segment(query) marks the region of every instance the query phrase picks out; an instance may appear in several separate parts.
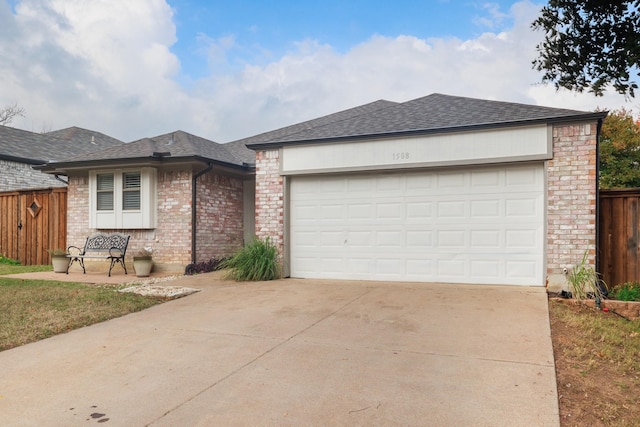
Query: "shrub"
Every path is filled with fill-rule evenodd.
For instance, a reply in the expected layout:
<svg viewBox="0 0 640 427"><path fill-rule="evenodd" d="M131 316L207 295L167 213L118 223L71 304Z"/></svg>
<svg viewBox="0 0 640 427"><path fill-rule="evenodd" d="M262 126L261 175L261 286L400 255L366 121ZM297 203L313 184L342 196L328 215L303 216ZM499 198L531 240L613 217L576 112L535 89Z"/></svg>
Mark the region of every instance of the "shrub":
<svg viewBox="0 0 640 427"><path fill-rule="evenodd" d="M616 286L613 293L616 300L625 301L640 301L640 282L628 282L621 285Z"/></svg>
<svg viewBox="0 0 640 427"><path fill-rule="evenodd" d="M12 259L1 256L0 257L0 264L9 265L20 265L20 262Z"/></svg>
<svg viewBox="0 0 640 427"><path fill-rule="evenodd" d="M221 264L221 268L228 268L229 270L225 277L231 279L238 281L252 281L273 280L281 277L281 271L277 249L268 237L264 240L256 238L249 244L238 251L230 258L226 260Z"/></svg>
<svg viewBox="0 0 640 427"><path fill-rule="evenodd" d="M185 275L191 275L212 272L221 269L221 264L226 259L222 258L212 258L208 261L205 261L197 263L187 265L185 269Z"/></svg>

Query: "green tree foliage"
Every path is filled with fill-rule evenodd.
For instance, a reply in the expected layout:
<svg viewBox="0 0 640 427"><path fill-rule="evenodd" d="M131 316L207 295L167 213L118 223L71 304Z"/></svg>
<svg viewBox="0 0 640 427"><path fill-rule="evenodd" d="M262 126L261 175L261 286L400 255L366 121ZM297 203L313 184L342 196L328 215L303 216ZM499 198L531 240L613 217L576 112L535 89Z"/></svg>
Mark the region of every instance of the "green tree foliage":
<svg viewBox="0 0 640 427"><path fill-rule="evenodd" d="M634 119L630 112L623 109L609 113L603 123L600 138L600 169L599 184L602 189L628 187L640 187L640 122Z"/></svg>
<svg viewBox="0 0 640 427"><path fill-rule="evenodd" d="M557 89L564 88L581 92L586 89L598 95L602 95L607 85L611 84L618 93L633 97L638 86L630 77L630 72L638 73L638 67L640 63L640 0L623 1L619 0L550 0L547 6L542 9L540 17L532 23L532 29L545 31L545 40L537 46L538 58L533 61L534 68L545 73L541 81L553 83Z"/></svg>

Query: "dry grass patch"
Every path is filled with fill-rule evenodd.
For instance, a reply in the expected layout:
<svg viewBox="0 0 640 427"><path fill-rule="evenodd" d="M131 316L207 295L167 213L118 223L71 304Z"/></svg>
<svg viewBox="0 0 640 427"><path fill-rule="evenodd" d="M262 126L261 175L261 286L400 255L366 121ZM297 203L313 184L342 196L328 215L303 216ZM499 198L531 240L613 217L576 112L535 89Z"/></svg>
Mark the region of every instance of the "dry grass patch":
<svg viewBox="0 0 640 427"><path fill-rule="evenodd" d="M640 320L628 321L613 314L595 310L581 305L569 305L552 299L549 304L552 338L556 364L557 382L561 423L562 427L577 426L619 426L640 427Z"/></svg>
<svg viewBox="0 0 640 427"><path fill-rule="evenodd" d="M0 351L22 345L58 334L141 310L161 302L159 298L146 297L129 293L119 293L113 288L97 287L76 283L0 278L0 347Z"/></svg>

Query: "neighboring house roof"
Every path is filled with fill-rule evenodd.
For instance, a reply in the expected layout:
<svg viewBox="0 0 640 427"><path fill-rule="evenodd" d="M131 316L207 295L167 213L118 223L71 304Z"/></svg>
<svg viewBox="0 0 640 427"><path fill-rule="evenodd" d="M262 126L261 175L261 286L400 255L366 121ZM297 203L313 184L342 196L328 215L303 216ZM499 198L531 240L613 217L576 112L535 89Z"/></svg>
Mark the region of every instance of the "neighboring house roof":
<svg viewBox="0 0 640 427"><path fill-rule="evenodd" d="M522 104L477 99L445 95L437 93L403 103L395 104L360 115L291 133L275 138L255 138L246 145L250 148L255 149L284 145L294 143L332 141L350 138L366 138L404 134L470 130L484 128L574 120L585 120L606 117L606 112L597 113Z"/></svg>
<svg viewBox="0 0 640 427"><path fill-rule="evenodd" d="M35 133L0 125L0 159L8 160L35 165L58 160L81 153L99 150L108 147L122 144L122 142L98 132L75 127L47 133Z"/></svg>
<svg viewBox="0 0 640 427"><path fill-rule="evenodd" d="M81 168L86 169L91 167L98 166L132 163L164 161L168 162L185 161L195 161L216 163L238 169L251 168L253 164L248 164L246 160L253 162L255 157L243 158L234 154L224 145L179 130L159 136L142 139L102 150L70 157L62 161L48 164L43 170L48 172L53 171L61 171L72 168Z"/></svg>
<svg viewBox="0 0 640 427"><path fill-rule="evenodd" d="M107 148L112 146L124 144L124 142L112 137L96 131L80 128L76 126L45 133L44 135L53 137L59 140L66 141L72 144L74 149L71 151L64 154L66 155L64 156L90 152Z"/></svg>

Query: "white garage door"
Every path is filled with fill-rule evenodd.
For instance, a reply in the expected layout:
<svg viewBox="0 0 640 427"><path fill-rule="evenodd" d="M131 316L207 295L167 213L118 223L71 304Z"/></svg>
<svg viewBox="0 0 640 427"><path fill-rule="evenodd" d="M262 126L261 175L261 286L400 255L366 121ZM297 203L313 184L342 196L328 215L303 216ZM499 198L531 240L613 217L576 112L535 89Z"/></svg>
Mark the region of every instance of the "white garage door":
<svg viewBox="0 0 640 427"><path fill-rule="evenodd" d="M426 172L376 173L345 175L296 176L291 179L290 194L290 255L291 277L495 284L544 285L544 174L542 164L496 167L480 167Z"/></svg>

